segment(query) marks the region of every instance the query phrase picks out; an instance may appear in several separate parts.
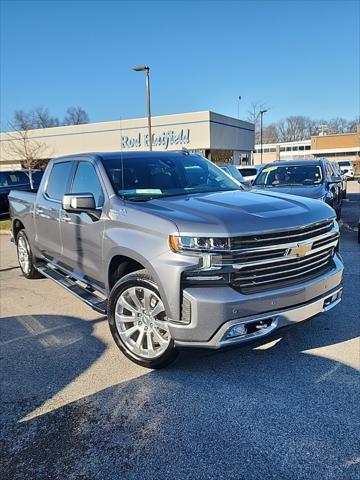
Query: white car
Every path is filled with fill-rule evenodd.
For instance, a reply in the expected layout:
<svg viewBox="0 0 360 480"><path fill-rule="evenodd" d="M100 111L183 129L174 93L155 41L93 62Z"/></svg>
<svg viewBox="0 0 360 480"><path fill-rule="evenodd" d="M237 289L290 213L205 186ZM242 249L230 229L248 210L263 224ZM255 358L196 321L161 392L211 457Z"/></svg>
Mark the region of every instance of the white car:
<svg viewBox="0 0 360 480"><path fill-rule="evenodd" d="M355 172L354 165L349 161L339 161L338 164L345 177L349 179L353 179L354 177Z"/></svg>

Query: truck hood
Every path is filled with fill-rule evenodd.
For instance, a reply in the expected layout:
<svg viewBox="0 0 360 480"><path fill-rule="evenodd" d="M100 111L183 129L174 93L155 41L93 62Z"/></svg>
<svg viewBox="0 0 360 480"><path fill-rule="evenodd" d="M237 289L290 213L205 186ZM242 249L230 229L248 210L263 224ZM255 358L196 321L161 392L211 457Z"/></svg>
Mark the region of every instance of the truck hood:
<svg viewBox="0 0 360 480"><path fill-rule="evenodd" d="M243 191L231 191L227 192L221 192L155 199L142 204L140 208L144 211L170 220L176 224L181 235L224 236L245 235L249 234L298 227L335 217L334 211L324 203L319 201L266 191L247 192Z"/></svg>
<svg viewBox="0 0 360 480"><path fill-rule="evenodd" d="M326 194L326 192L323 185L307 185L303 186L292 186L270 187L272 186L265 187L255 186L254 189L258 190L264 190L276 193L283 193L287 194L294 195L316 199L318 199Z"/></svg>

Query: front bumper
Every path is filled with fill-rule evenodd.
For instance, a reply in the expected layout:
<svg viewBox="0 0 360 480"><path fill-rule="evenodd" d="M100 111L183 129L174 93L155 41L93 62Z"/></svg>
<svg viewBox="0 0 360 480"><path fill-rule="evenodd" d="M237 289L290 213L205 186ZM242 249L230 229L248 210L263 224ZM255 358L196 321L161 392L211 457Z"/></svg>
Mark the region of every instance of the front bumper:
<svg viewBox="0 0 360 480"><path fill-rule="evenodd" d="M341 300L343 264L340 257L337 253L334 257L334 269L316 278L298 285L250 295L243 295L228 287L199 287L185 289L183 293L185 299L189 302L191 314L191 320L189 324L171 323L169 325L172 337L178 346L217 348L231 344L240 343L268 335L278 328L305 320L333 307ZM229 338L225 336L234 325L244 325L249 333Z"/></svg>

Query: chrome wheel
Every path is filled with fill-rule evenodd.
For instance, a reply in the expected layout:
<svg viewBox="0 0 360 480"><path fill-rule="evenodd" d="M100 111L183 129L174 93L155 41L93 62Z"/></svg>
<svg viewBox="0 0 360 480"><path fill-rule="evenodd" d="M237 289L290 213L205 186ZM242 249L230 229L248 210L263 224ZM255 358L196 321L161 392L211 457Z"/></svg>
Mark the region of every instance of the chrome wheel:
<svg viewBox="0 0 360 480"><path fill-rule="evenodd" d="M31 268L30 261L29 247L28 247L26 239L22 236L20 236L17 243L18 257L21 268L25 274L29 274Z"/></svg>
<svg viewBox="0 0 360 480"><path fill-rule="evenodd" d="M165 352L169 345L171 338L166 318L165 309L163 303L158 295L152 290L145 287L136 286L125 289L120 295L116 303L115 310L115 322L117 330L122 341L129 352L139 357L150 359L159 357Z"/></svg>

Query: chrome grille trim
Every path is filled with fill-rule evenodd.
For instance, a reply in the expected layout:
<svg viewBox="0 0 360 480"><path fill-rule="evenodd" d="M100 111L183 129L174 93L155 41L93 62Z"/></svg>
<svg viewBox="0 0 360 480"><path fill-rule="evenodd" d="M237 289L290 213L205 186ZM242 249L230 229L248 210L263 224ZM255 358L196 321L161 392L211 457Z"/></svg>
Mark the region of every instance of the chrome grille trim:
<svg viewBox="0 0 360 480"><path fill-rule="evenodd" d="M298 242L309 239L316 233L322 231L321 235L327 233L333 229L335 224L333 219L324 222L320 222L293 229L266 234L240 237L234 237L230 239L231 250L233 251L242 250L242 248L235 248L238 244L242 245L251 244L255 249L257 244L262 243L268 243L275 242L276 245L279 240L287 239L286 244L292 241Z"/></svg>
<svg viewBox="0 0 360 480"><path fill-rule="evenodd" d="M299 259L291 262L293 263L288 263L281 265L281 274L288 269L297 270L304 268L309 264L313 265L331 257L333 252L332 253L332 249L320 253L319 255L315 255L307 258ZM271 270L278 268L278 265L271 265L273 266L262 267L245 272L244 273L242 269L237 276L236 273L234 277L238 280L243 278L250 279L250 277L239 277L238 275L254 272L255 271L258 275L253 276L252 278L259 276L275 275L277 272L268 274L261 272Z"/></svg>
<svg viewBox="0 0 360 480"><path fill-rule="evenodd" d="M297 245L305 240L301 240L294 242L289 242L281 244L271 245L258 247L239 249L230 251L233 253L245 253L264 252L284 249L295 248ZM306 240L310 242L315 243L324 240L328 238L334 237L338 238L339 234L338 235L338 230L331 230L331 231L315 237L312 237Z"/></svg>
<svg viewBox="0 0 360 480"><path fill-rule="evenodd" d="M222 256L214 257L212 267L217 268L231 268L230 285L244 293L267 290L273 288L280 288L290 282L297 283L320 275L330 267L339 238L339 229L337 223L332 220L330 221L322 222L301 228L296 232L290 231L262 235L252 239L252 246L248 246L251 237L245 237L247 242L242 242L243 247L227 252L223 252ZM309 247L308 251L301 252L298 247L304 244ZM236 237L237 244L240 245L240 237ZM284 243L284 239L289 240Z"/></svg>
<svg viewBox="0 0 360 480"><path fill-rule="evenodd" d="M304 272L300 272L302 273L292 274L294 275L283 276L279 279L257 280L256 283L251 282L249 283L243 283L242 282L241 287L250 287L262 285L270 282L274 283L285 280L294 278L300 276L304 276ZM323 267L324 266L328 265L329 261L325 261L320 265L316 267L309 269L305 272L307 274L312 271L317 270Z"/></svg>
<svg viewBox="0 0 360 480"><path fill-rule="evenodd" d="M291 247L290 245L285 248L282 248L283 254L280 256L273 258L269 258L251 261L246 261L246 259L242 262L238 264L238 260L230 266L235 270L239 270L246 267L252 266L256 266L271 263L277 263L286 261L291 259L295 259L300 258L295 255L285 255L285 253L288 248L292 248L298 244L296 244ZM335 248L338 242L339 235L337 235L335 239L330 242L323 245L317 248L310 250L305 256L311 255L315 253L320 252L329 248ZM227 262L222 264L214 264L214 266L225 266L229 265Z"/></svg>
<svg viewBox="0 0 360 480"><path fill-rule="evenodd" d="M238 282L239 281L244 280L248 281L249 280L258 280L259 278L281 276L281 280L285 278L282 274L290 272L296 272L300 270L303 270L309 267L309 264L298 266L294 267L294 265L289 265L282 267L281 272L265 273L259 273L258 275L248 276L238 277L240 276L234 276L234 281ZM316 261L310 262L310 266L313 266L323 262L327 263L329 258L332 256L330 252L325 256ZM275 267L266 267L269 269L273 269ZM243 283L242 286L246 286ZM306 272L311 271L310 269ZM259 283L258 281L255 283Z"/></svg>

